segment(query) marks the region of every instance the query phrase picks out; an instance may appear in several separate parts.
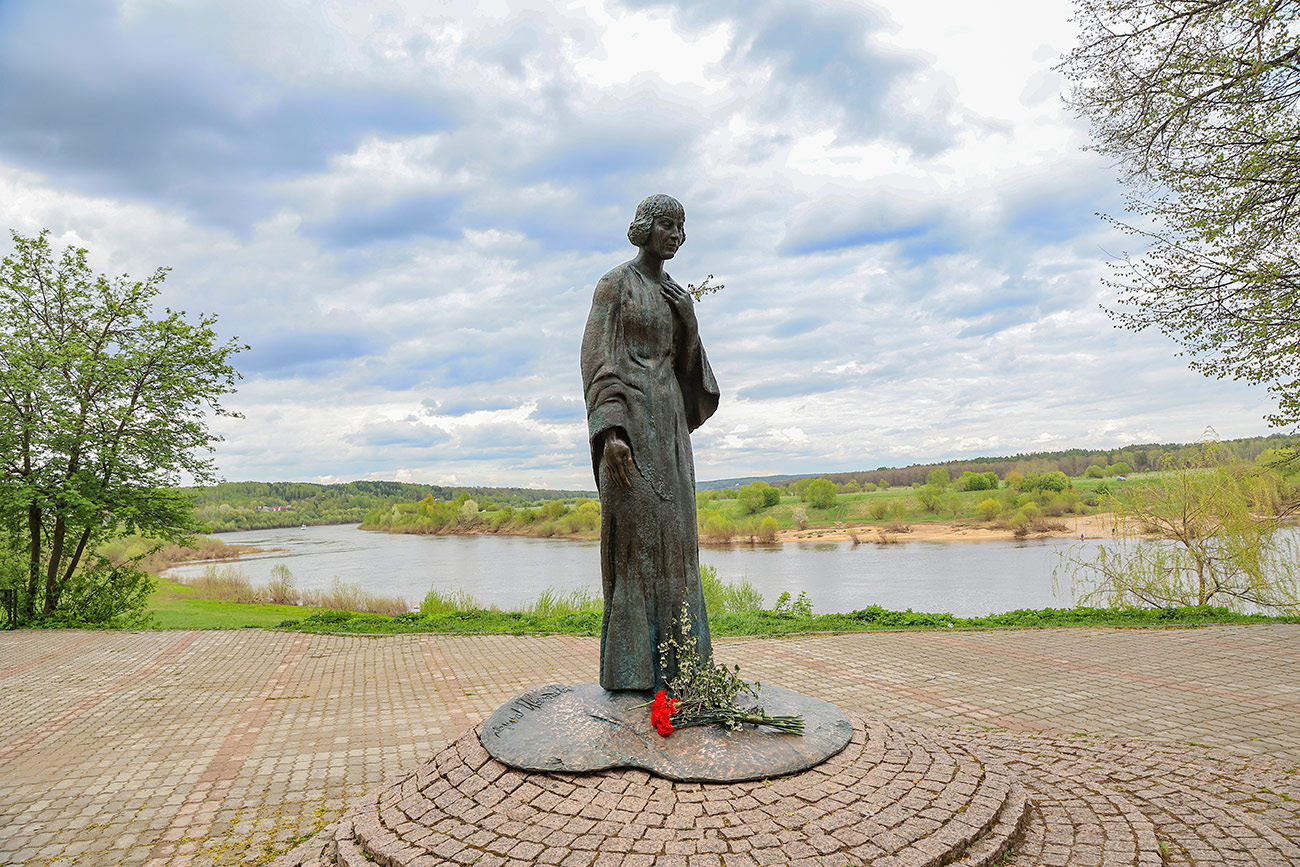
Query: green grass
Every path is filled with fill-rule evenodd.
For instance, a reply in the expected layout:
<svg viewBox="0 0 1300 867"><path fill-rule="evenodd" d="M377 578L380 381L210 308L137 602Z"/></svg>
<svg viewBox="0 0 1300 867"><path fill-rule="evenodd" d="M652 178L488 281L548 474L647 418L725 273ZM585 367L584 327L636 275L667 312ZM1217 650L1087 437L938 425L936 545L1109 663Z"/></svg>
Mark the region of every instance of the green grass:
<svg viewBox="0 0 1300 867"><path fill-rule="evenodd" d="M247 604L195 598L195 588L164 578L157 578L157 587L149 601L149 610L153 616L155 627L163 629L222 629L252 627L275 627L284 620L309 616L323 610L290 605Z"/></svg>
<svg viewBox="0 0 1300 867"><path fill-rule="evenodd" d="M316 633L375 634L432 633L455 634L546 634L599 635L602 616L598 608L550 614L535 610L510 612L484 609L403 614L396 617L290 606L227 603L174 599L165 613L155 608L161 628L229 628L257 626ZM1239 615L1226 609L1211 607L1168 609L1107 609L1089 608L1021 610L981 617L958 617L950 614L891 610L873 606L853 612L798 616L765 610L710 615L710 630L717 636L769 636L823 632L839 633L881 630L918 629L1036 628L1078 626L1141 627L1203 626L1226 623L1300 622L1300 616Z"/></svg>
<svg viewBox="0 0 1300 867"><path fill-rule="evenodd" d="M479 634L599 634L602 616L600 598L583 589L565 594L548 589L537 602L517 612L485 608L467 593L431 591L420 611L391 616L334 609L263 603L240 603L197 598L196 588L161 577L148 605L157 629L217 629L259 627L318 633L389 634L412 633ZM848 613L802 614L761 608L762 596L749 584L720 581L710 567L701 569L709 600L711 632L720 636L742 636L908 629L1034 628L1076 626L1139 627L1200 626L1225 623L1300 622L1300 616L1247 615L1212 606L1161 609L1141 608L1105 608L1023 609L981 617L960 617L946 613L895 611L874 605Z"/></svg>

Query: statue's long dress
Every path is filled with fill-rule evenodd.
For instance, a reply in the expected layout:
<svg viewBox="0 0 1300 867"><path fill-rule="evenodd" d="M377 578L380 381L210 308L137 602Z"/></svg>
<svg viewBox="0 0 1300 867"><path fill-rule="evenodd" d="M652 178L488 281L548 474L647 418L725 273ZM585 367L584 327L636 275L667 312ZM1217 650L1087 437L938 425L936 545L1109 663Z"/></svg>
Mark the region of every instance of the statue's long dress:
<svg viewBox="0 0 1300 867"><path fill-rule="evenodd" d="M647 278L631 262L612 269L597 284L582 346L582 369L593 463L602 505L601 552L604 613L602 626L600 684L610 690L658 690L676 675L676 658L661 667L659 646L679 618L686 601L701 658L710 658L711 646L699 573L693 460L689 434L713 414L718 402L718 388L701 344L684 345L683 328L656 281ZM633 464L630 488L611 481L603 460L604 432L620 428L631 448Z"/></svg>

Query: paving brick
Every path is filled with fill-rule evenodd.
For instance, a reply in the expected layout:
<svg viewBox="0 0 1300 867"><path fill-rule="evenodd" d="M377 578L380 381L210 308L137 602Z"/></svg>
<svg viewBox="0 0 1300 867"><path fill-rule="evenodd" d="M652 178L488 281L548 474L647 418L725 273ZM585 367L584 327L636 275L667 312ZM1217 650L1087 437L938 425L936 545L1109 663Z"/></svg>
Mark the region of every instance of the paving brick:
<svg viewBox="0 0 1300 867"><path fill-rule="evenodd" d="M108 633L51 630L0 633L0 681L6 739L0 748L0 853L13 863L232 864L255 860L340 817L346 807L421 764L529 683L591 681L591 639L504 636L355 638L262 632ZM1295 803L1295 776L1283 773L1300 765L1300 626L1274 624L1182 630L1075 629L880 633L715 642L719 662L740 662L747 677L795 688L859 713L920 727L940 726L939 734L1012 769L1038 805L1027 839L1047 863L1159 863L1157 837L1185 860L1230 864L1300 864ZM455 780L474 805L461 814L471 824L494 829L510 820L491 813L521 806L501 799L525 780L490 760L473 741L460 741ZM971 784L942 759L924 767L909 753L887 765L899 779L893 787L872 781L881 797L903 797L911 785L932 793L923 818L933 821L971 798ZM639 772L625 775L606 819L674 815L654 798L673 787ZM704 803L701 819L727 816L728 801L699 786L682 792L682 803ZM813 806L845 805L846 788L822 800L826 778L792 793ZM860 823L830 827L813 818L809 828L852 848ZM552 814L518 811L522 823L563 816L573 794L544 788L564 799ZM743 796L764 804L761 792L757 786ZM425 820L408 812L397 827Z"/></svg>

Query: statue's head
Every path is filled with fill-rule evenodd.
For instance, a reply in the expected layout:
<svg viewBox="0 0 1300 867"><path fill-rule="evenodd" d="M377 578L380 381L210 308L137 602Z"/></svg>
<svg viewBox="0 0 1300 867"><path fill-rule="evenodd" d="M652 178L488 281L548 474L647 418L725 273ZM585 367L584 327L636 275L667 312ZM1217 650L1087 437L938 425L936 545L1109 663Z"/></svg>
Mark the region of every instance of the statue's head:
<svg viewBox="0 0 1300 867"><path fill-rule="evenodd" d="M644 246L649 238L650 229L655 219L664 214L678 220L684 220L684 208L678 200L665 194L656 194L646 198L638 205L634 219L629 226L627 234L629 241L638 248ZM683 229L680 243L685 244L686 237Z"/></svg>

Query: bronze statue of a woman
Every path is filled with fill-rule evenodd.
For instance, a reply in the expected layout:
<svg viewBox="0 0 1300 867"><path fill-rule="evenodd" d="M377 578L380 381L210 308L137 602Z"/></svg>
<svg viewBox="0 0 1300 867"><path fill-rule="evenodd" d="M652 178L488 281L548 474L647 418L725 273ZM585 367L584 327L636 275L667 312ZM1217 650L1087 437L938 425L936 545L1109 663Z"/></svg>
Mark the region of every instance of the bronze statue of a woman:
<svg viewBox="0 0 1300 867"><path fill-rule="evenodd" d="M600 685L608 690L656 690L665 687L677 673L676 657L661 660L660 643L677 632L684 603L689 613L692 639L702 659L711 659L711 645L699 572L693 460L689 434L712 415L719 401L718 388L702 347L691 296L662 269L685 241L684 211L677 199L657 194L640 202L627 237L641 251L630 261L611 269L597 284L583 339L581 362L592 458L602 506L601 554L604 607L601 642Z"/></svg>

